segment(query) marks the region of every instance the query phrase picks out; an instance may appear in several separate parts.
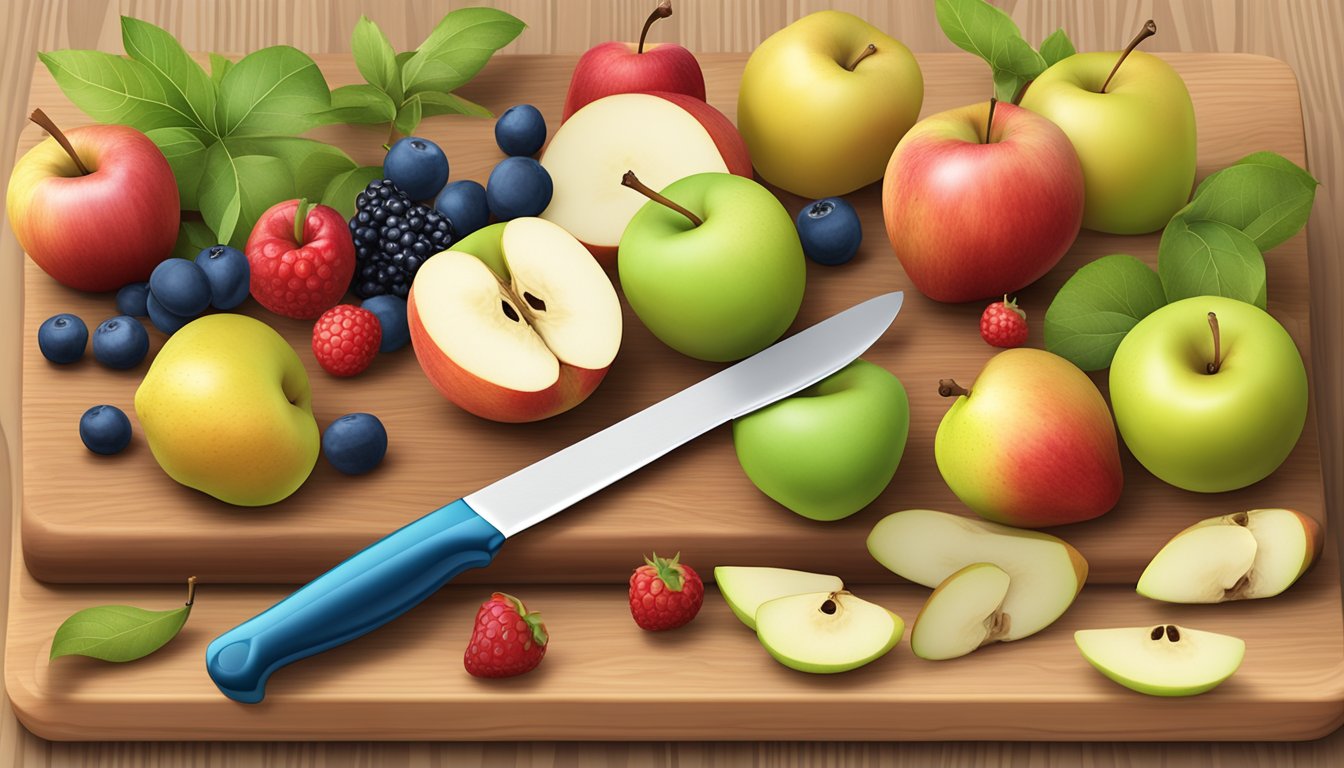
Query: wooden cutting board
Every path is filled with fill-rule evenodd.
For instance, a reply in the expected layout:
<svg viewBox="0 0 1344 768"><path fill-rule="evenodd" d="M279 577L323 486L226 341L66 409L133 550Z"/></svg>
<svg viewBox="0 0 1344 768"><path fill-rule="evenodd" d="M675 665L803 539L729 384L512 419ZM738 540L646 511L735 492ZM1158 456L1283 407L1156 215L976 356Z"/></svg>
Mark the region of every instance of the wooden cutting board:
<svg viewBox="0 0 1344 768"><path fill-rule="evenodd" d="M848 520L826 525L798 518L758 493L737 467L727 427L718 429L508 544L494 566L467 575L388 628L277 673L263 705L243 706L219 696L203 670L208 640L286 595L284 584L310 578L392 528L550 453L718 370L663 348L627 311L623 348L609 377L587 403L540 425L499 425L471 417L441 399L421 374L410 349L381 359L354 381L330 379L312 361L308 326L244 305L286 334L308 367L321 426L347 411L372 410L387 423L392 445L386 464L365 478L343 478L322 462L300 493L268 509L232 508L174 484L157 468L139 431L127 453L108 459L88 455L74 432L81 411L104 401L128 410L143 370L112 373L90 361L57 370L28 343L24 355L22 544L14 553L5 679L19 719L41 736L56 739L1008 739L1061 740L1312 739L1344 723L1344 649L1338 564L1332 540L1320 565L1288 593L1272 600L1216 606L1169 606L1135 596L1131 585L1150 557L1174 532L1199 518L1261 506L1293 506L1325 522L1315 415L1291 457L1271 478L1247 490L1210 496L1182 492L1156 481L1125 453L1126 489L1120 505L1103 519L1056 530L1083 551L1093 567L1089 585L1061 621L1029 640L942 663L919 661L904 642L889 656L853 674L810 677L775 664L711 589L701 616L684 631L654 635L634 628L624 602L624 580L642 552L679 550L705 574L716 564L763 564L837 572L859 593L913 621L929 590L901 583L866 555L863 536L885 513L917 505L966 512L941 482L932 458L932 437L946 406L935 393L937 379L953 375L968 383L994 351L977 339L978 306L941 306L914 292L886 243L876 185L851 196L865 224L865 244L857 260L841 269L809 266L807 295L796 329L879 292L905 289L907 302L893 329L864 356L901 376L911 396L910 441L895 480L878 502ZM1306 162L1295 78L1282 62L1244 55L1169 54L1191 90L1198 121L1200 178L1253 151L1270 149ZM1113 685L1084 662L1071 641L1074 629L1167 622L1238 635L1247 641L1247 660L1234 678L1210 694L1186 700L1151 699ZM52 632L75 609L111 602L170 608L189 573L203 578L196 608L184 633L162 652L133 664L108 665L77 657L47 662ZM485 684L466 675L459 664L475 607L494 586L508 584L545 615L555 640L541 669L522 678ZM536 103L554 125L574 57L498 57L463 94L499 111L516 102ZM1268 256L1270 308L1310 358L1306 240L1299 235ZM1030 345L1041 346L1041 317L1058 287L1079 265L1119 250L1155 263L1158 236L1118 237L1084 232L1058 269L1019 296L1034 322ZM961 54L920 55L926 83L925 115L981 99L990 90L983 64ZM435 117L420 132L444 144L456 177L484 180L497 158L489 122ZM29 262L26 272L25 339L52 313L72 310L93 324L114 313L111 296L80 295L55 285ZM710 101L732 117L743 55L702 56ZM379 162L379 131L329 127L320 133L363 163ZM64 125L84 122L40 69L30 99ZM333 86L358 79L348 56L317 57ZM41 137L31 128L19 144L23 152ZM782 194L790 211L805 201Z"/></svg>

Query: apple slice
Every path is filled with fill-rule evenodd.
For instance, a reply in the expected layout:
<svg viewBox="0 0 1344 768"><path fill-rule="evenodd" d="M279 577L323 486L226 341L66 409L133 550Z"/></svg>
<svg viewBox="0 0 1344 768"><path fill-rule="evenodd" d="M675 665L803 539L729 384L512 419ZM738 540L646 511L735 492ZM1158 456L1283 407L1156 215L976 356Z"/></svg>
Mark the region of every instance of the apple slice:
<svg viewBox="0 0 1344 768"><path fill-rule="evenodd" d="M993 563L1009 575L1009 586L1000 610L1009 616L1009 626L1000 639L1012 641L1031 635L1050 625L1067 610L1084 584L1088 570L1087 561L1076 549L1055 536L932 510L916 509L895 512L878 522L867 537L867 548L878 562L905 579L934 589L955 572L975 563Z"/></svg>
<svg viewBox="0 0 1344 768"><path fill-rule="evenodd" d="M703 101L687 95L662 92L611 95L589 103L566 120L551 139L540 160L553 181L553 196L541 216L563 227L584 244L603 265L614 265L621 236L632 217L648 200L620 183L626 171L633 171L643 183L657 191L682 178L704 172L726 172L750 178L753 171L745 143L729 119Z"/></svg>
<svg viewBox="0 0 1344 768"><path fill-rule="evenodd" d="M1178 603L1215 603L1234 600L1263 598L1278 595L1294 584L1315 562L1322 550L1321 528L1315 520L1293 509L1257 509L1207 519L1190 526L1173 537L1154 557L1138 580L1137 593L1153 599Z"/></svg>
<svg viewBox="0 0 1344 768"><path fill-rule="evenodd" d="M560 227L546 220L528 217L486 227L425 262L417 273L408 298L408 319L414 351L428 378L448 399L469 412L488 419L509 422L533 421L558 414L582 402L600 383L620 347L622 313L611 281L581 245Z"/></svg>
<svg viewBox="0 0 1344 768"><path fill-rule="evenodd" d="M1003 639L1011 626L1011 618L1001 610L1010 586L1010 577L1004 570L990 563L974 563L952 574L935 589L916 618L911 635L911 647L916 656L930 660L944 660L966 655L982 646Z"/></svg>
<svg viewBox="0 0 1344 768"><path fill-rule="evenodd" d="M1107 677L1132 690L1155 696L1187 696L1203 693L1217 686L1236 671L1244 657L1245 643L1240 638L1168 624L1148 627L1078 630L1073 637L1085 659Z"/></svg>
<svg viewBox="0 0 1344 768"><path fill-rule="evenodd" d="M814 673L837 673L860 667L883 656L899 642L904 630L904 623L900 617L885 608L860 599L843 590L800 594L779 598L762 603L754 615L759 641L777 661L796 670Z"/></svg>
<svg viewBox="0 0 1344 768"><path fill-rule="evenodd" d="M802 571L771 567L717 566L714 570L714 580L726 602L738 619L751 629L756 629L755 614L760 605L770 600L804 593L835 592L843 590L843 582L839 577Z"/></svg>

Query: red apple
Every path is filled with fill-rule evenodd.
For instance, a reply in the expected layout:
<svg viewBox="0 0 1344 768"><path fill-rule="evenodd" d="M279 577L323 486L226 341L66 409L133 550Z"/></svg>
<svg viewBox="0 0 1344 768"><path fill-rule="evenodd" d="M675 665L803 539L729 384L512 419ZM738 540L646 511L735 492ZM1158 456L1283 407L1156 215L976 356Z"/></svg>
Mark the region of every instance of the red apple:
<svg viewBox="0 0 1344 768"><path fill-rule="evenodd" d="M564 412L584 401L602 381L620 346L623 314L611 281L578 241L558 226L540 218L524 217L486 227L426 261L416 273L408 299L408 319L414 353L430 381L454 404L482 418L505 422L536 421Z"/></svg>
<svg viewBox="0 0 1344 768"><path fill-rule="evenodd" d="M657 19L672 16L671 0L663 0L645 22L638 43L610 42L600 44L590 49L581 57L574 70L563 110L562 122L585 105L600 98L619 93L659 91L680 93L705 101L706 92L703 74L697 60L685 47L675 44L644 44L650 27Z"/></svg>
<svg viewBox="0 0 1344 768"><path fill-rule="evenodd" d="M893 248L910 279L921 292L937 301L960 302L1011 294L1040 278L1059 261L1079 233L1084 203L1084 184L1080 162L1067 136L1049 120L1010 104L998 104L993 113L989 143L985 141L990 104L976 104L933 115L916 124L896 146L885 172L882 199L886 229Z"/></svg>
<svg viewBox="0 0 1344 768"><path fill-rule="evenodd" d="M123 125L89 125L62 134L39 110L33 119L53 134L19 158L7 188L7 216L22 248L34 262L59 283L79 291L112 291L129 283L147 280L154 267L173 252L180 221L178 189L171 169L159 148L139 130Z"/></svg>

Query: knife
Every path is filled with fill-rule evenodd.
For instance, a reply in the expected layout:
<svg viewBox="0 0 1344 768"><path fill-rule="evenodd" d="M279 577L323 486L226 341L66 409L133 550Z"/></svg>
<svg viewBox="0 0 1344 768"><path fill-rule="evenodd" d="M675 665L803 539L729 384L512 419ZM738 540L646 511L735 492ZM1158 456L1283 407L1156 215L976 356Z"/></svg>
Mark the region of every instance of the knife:
<svg viewBox="0 0 1344 768"><path fill-rule="evenodd" d="M901 309L904 294L896 292L875 297L833 316L556 453L422 517L365 548L262 613L217 637L206 649L206 667L211 678L227 697L248 704L262 701L270 674L287 664L343 644L382 626L414 607L464 570L489 565L505 540L637 470L704 432L816 383L851 363L884 333Z"/></svg>

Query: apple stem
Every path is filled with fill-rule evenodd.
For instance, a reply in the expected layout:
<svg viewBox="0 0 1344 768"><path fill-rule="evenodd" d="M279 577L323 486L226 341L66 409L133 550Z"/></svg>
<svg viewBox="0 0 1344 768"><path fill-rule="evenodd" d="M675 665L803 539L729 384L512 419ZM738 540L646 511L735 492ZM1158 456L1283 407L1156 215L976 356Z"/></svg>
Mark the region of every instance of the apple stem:
<svg viewBox="0 0 1344 768"><path fill-rule="evenodd" d="M306 196L300 200L296 209L294 223L294 239L297 247L303 245L304 241L304 234L307 215L311 208L308 203Z"/></svg>
<svg viewBox="0 0 1344 768"><path fill-rule="evenodd" d="M197 581L197 576L190 576L187 582L188 588L187 598L185 604L188 607L193 606Z"/></svg>
<svg viewBox="0 0 1344 768"><path fill-rule="evenodd" d="M638 43L637 54L643 54L646 37L653 23L659 19L670 17L673 13L671 0L662 0L649 16L643 26Z"/></svg>
<svg viewBox="0 0 1344 768"><path fill-rule="evenodd" d="M876 46L870 42L846 68L849 71L854 71L860 62L877 51Z"/></svg>
<svg viewBox="0 0 1344 768"><path fill-rule="evenodd" d="M989 107L985 138L984 144L991 143L991 138L992 122L997 101L995 97L991 96L989 103ZM1005 296L1005 304L1006 302L1006 294Z"/></svg>
<svg viewBox="0 0 1344 768"><path fill-rule="evenodd" d="M636 191L652 200L661 204L681 214L691 221L694 227L703 225L703 220L692 212L642 183L631 170L627 170L623 176L621 184Z"/></svg>
<svg viewBox="0 0 1344 768"><path fill-rule="evenodd" d="M943 397L966 396L970 396L970 391L960 386L953 379L943 379L939 381L939 395Z"/></svg>
<svg viewBox="0 0 1344 768"><path fill-rule="evenodd" d="M1217 318L1215 312L1208 312L1208 321L1212 332L1214 351L1214 361L1206 365L1206 373L1211 375L1219 372L1221 365L1220 331Z"/></svg>
<svg viewBox="0 0 1344 768"><path fill-rule="evenodd" d="M1149 19L1141 30L1131 41L1121 54L1113 68L1109 74L1100 91L1102 93L1106 93L1106 88L1118 69L1132 51L1144 40L1152 35L1156 34L1157 30L1154 20Z"/></svg>
<svg viewBox="0 0 1344 768"><path fill-rule="evenodd" d="M72 159L81 175L89 175L91 172L78 155L66 136L45 113L42 109L38 108L31 113L29 119L49 133Z"/></svg>

